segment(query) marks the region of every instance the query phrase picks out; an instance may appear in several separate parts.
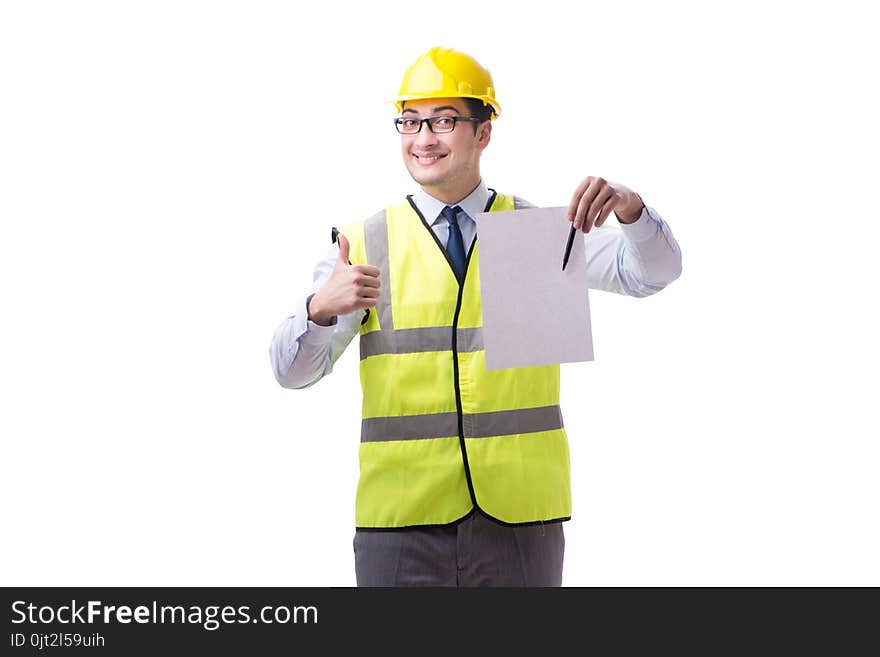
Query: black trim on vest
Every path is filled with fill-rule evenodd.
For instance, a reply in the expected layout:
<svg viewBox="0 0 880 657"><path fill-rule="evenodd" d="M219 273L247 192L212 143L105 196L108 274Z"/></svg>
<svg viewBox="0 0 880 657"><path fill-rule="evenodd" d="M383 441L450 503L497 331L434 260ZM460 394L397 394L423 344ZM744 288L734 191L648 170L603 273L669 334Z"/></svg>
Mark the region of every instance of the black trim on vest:
<svg viewBox="0 0 880 657"><path fill-rule="evenodd" d="M486 518L497 524L508 527L519 527L554 524L565 522L570 520L571 516L543 521L531 521L520 523L507 523L496 518L488 514L481 509L472 508L467 514L458 519L446 524L436 524L410 525L398 527L355 527L356 531L367 532L388 532L425 529L440 528L452 528L460 524L478 512Z"/></svg>
<svg viewBox="0 0 880 657"><path fill-rule="evenodd" d="M452 262L446 250L445 246L440 243L439 239L427 222L424 216L415 204L413 200L412 195L408 195L406 198L413 210L414 210L429 233L445 258L453 274L461 286L461 281L458 277Z"/></svg>
<svg viewBox="0 0 880 657"><path fill-rule="evenodd" d="M459 282L459 288L452 328L452 351L454 378L455 395L460 446L468 488L474 507L482 511L476 499L466 448L463 427L463 411L461 399L459 366L458 359L457 328L462 302L464 286L470 261L476 242L476 235L467 255L463 277Z"/></svg>
<svg viewBox="0 0 880 657"><path fill-rule="evenodd" d="M510 527L518 527L542 525L565 522L570 520L571 516L541 521L530 521L518 523L511 523L505 522L485 512L484 510L480 509L480 512L488 519L500 525Z"/></svg>
<svg viewBox="0 0 880 657"><path fill-rule="evenodd" d="M410 525L398 527L362 527L356 526L356 531L369 532L378 532L403 531L413 529L449 528L455 527L472 516L477 511L473 508L462 517L449 523L441 524Z"/></svg>
<svg viewBox="0 0 880 657"><path fill-rule="evenodd" d="M463 414L461 398L458 361L457 328L462 302L464 285L467 275L472 254L476 246L477 238L476 233L467 255L462 278L455 277L459 284L459 288L452 325L452 350L454 381L460 448L468 489L474 508L491 517L481 509L476 499L465 443L463 427ZM406 197L410 205L416 212L424 226L440 249L449 264L451 270L455 275L455 269L445 249L423 215L415 204L411 195ZM489 212L497 196L495 190L490 189L491 194L484 211Z"/></svg>
<svg viewBox="0 0 880 657"><path fill-rule="evenodd" d="M460 447L469 492L473 504L476 509L488 516L479 505L477 501L473 484L465 442L463 426L463 412L461 398L458 358L457 330L463 296L464 286L469 268L469 264L477 242L476 232L467 255L462 277L459 281L459 289L452 327L452 349L455 393L458 418L458 424ZM484 212L489 212L497 196L495 190L491 190L491 195L487 202Z"/></svg>
<svg viewBox="0 0 880 657"><path fill-rule="evenodd" d="M446 250L446 247L440 243L439 239L426 220L424 216L415 204L412 195L407 195L406 199L432 237L447 261L451 270L462 287L465 278L459 279L456 273L452 262ZM488 212L495 200L497 193L495 189L489 188L490 196L487 202L484 212ZM466 260L466 264L463 276L466 277L467 270L470 259L470 254L473 250L477 238L476 233Z"/></svg>

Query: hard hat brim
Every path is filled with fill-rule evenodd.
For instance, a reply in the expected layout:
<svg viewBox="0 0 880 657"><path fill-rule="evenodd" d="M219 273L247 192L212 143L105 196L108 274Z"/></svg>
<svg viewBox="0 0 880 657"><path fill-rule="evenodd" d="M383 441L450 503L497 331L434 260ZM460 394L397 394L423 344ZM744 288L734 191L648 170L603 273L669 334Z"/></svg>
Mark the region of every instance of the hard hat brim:
<svg viewBox="0 0 880 657"><path fill-rule="evenodd" d="M387 102L394 105L397 112L402 111L402 105L405 101L412 100L421 100L435 98L471 98L482 101L484 104L489 106L492 110L491 121L500 115L501 109L497 102L487 96L464 94L445 94L440 91L435 93L422 93L402 94Z"/></svg>

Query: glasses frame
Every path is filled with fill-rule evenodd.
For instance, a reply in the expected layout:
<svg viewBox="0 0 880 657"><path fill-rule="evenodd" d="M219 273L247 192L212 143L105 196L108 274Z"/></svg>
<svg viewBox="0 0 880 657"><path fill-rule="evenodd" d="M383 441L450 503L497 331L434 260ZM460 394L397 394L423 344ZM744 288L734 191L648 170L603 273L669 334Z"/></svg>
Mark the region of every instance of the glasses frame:
<svg viewBox="0 0 880 657"><path fill-rule="evenodd" d="M394 124L396 129L400 134L408 136L419 134L424 124L428 123L428 129L434 134L447 134L453 132L458 122L474 122L478 123L482 122L480 118L469 116L447 115L435 115L430 117L419 118L408 116L400 116L393 119ZM448 131L435 131L430 122L440 118L453 120L452 128ZM405 120L419 121L418 129L414 132L403 132L401 122Z"/></svg>

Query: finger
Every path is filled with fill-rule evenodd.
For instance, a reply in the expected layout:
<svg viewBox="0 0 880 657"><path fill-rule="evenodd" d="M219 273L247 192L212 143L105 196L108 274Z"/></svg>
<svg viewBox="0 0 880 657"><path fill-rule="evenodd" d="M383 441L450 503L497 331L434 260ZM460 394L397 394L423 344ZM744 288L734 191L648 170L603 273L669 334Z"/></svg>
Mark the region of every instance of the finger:
<svg viewBox="0 0 880 657"><path fill-rule="evenodd" d="M569 221L574 220L581 197L589 185L592 180L592 177L588 177L578 185L571 199L567 212L567 217Z"/></svg>
<svg viewBox="0 0 880 657"><path fill-rule="evenodd" d="M358 289L358 294L359 298L369 298L374 299L379 298L380 294L380 289L373 287L363 287Z"/></svg>
<svg viewBox="0 0 880 657"><path fill-rule="evenodd" d="M352 265L353 271L366 276L378 278L380 274L380 271L378 267L371 265Z"/></svg>
<svg viewBox="0 0 880 657"><path fill-rule="evenodd" d="M615 207L619 204L621 199L618 194L615 193L604 205L601 210L599 215L594 224L597 228L604 224L605 221Z"/></svg>
<svg viewBox="0 0 880 657"><path fill-rule="evenodd" d="M349 243L347 239L341 232L338 236L337 240L339 247L339 254L338 261L345 264L349 264L349 255L350 247Z"/></svg>
<svg viewBox="0 0 880 657"><path fill-rule="evenodd" d="M610 185L606 184L598 193L594 199L588 211L588 220L591 225L598 225L597 222L603 208L608 201L614 197L615 191Z"/></svg>
<svg viewBox="0 0 880 657"><path fill-rule="evenodd" d="M574 222L576 227L588 233L591 224L588 224L588 211L593 201L606 183L602 178L594 178L580 200Z"/></svg>
<svg viewBox="0 0 880 657"><path fill-rule="evenodd" d="M360 275L355 280L358 285L365 287L375 288L377 289L381 287L379 278L374 276Z"/></svg>

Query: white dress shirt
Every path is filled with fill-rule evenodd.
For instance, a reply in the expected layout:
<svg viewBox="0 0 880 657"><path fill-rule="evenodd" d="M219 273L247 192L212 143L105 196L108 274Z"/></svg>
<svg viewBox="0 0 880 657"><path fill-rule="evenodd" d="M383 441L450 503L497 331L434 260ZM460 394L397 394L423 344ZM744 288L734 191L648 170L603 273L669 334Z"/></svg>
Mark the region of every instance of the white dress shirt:
<svg viewBox="0 0 880 657"><path fill-rule="evenodd" d="M660 290L678 277L681 271L681 252L668 226L653 209L645 206L638 220L631 224L606 223L588 233L585 240L588 284L590 288L639 297L647 296ZM325 327L314 323L307 317L307 300L328 280L338 258L338 244L332 244L325 257L315 266L311 290L301 298L294 314L285 319L275 331L270 348L270 357L274 373L279 384L287 388L304 388L312 385L332 371L333 365L359 331L364 310L337 317L336 323ZM467 254L476 235L474 215L484 211L491 193L482 180L472 193L456 204L463 210L457 215ZM441 212L447 204L420 190L411 196L416 206L431 226L440 243L445 245L448 238L448 224Z"/></svg>

